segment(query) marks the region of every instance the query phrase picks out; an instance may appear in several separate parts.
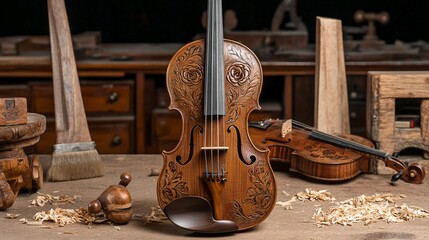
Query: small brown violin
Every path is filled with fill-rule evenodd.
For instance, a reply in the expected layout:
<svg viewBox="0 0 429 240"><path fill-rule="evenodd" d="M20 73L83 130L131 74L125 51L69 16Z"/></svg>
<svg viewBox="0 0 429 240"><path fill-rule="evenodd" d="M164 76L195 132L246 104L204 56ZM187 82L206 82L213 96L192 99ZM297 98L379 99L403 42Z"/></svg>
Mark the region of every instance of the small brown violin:
<svg viewBox="0 0 429 240"><path fill-rule="evenodd" d="M350 179L363 172L370 172L371 166L371 156L381 159L387 167L394 169L397 173L392 176L392 181L396 181L399 179L412 183L422 183L425 176L425 171L423 166L415 163L409 164L401 162L399 159L385 152L375 149L371 141L367 139L354 135L333 135L318 131L312 127L294 120L268 120L250 124L249 132L256 146L262 149L270 149L270 159L274 161L282 161L290 164L290 170L297 172L312 178L328 181L341 181Z"/></svg>

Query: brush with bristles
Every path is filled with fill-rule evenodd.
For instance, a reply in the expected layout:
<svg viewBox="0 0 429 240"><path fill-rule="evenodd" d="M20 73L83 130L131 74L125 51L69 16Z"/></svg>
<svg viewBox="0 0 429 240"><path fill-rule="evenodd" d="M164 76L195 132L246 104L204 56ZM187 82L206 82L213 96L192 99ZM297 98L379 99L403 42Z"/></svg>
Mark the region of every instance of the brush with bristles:
<svg viewBox="0 0 429 240"><path fill-rule="evenodd" d="M103 175L103 167L100 157L90 136L81 93L77 70L64 0L48 0L48 8L52 63L54 98L55 107L56 141L52 156L52 161L46 177L47 181L64 181L98 177Z"/></svg>

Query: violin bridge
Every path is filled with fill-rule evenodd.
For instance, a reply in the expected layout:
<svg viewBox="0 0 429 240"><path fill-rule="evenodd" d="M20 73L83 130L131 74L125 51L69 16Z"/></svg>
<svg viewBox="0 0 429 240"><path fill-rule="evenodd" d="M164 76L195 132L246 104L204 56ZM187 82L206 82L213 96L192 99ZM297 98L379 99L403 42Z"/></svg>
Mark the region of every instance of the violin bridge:
<svg viewBox="0 0 429 240"><path fill-rule="evenodd" d="M201 150L204 151L213 151L217 150L222 151L226 151L230 148L226 146L215 146L213 147L202 147Z"/></svg>
<svg viewBox="0 0 429 240"><path fill-rule="evenodd" d="M282 124L281 135L282 138L285 138L287 134L291 132L292 130L292 120L290 119L288 120L287 120Z"/></svg>

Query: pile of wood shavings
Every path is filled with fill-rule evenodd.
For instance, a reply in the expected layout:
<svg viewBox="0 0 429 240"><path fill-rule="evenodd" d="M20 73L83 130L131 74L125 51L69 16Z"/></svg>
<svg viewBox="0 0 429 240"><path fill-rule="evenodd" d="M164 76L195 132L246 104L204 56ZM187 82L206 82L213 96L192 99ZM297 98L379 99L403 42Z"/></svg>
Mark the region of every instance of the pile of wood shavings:
<svg viewBox="0 0 429 240"><path fill-rule="evenodd" d="M301 201L303 202L307 200L312 202L316 201L320 202L327 201L333 201L337 200L332 196L332 194L326 190L321 190L317 191L310 188L306 188L304 192L300 192L295 195L288 201L284 202L280 201L276 202L276 204L281 206L287 210L291 210L292 208L291 203L297 201ZM288 195L287 193L283 192L284 195Z"/></svg>
<svg viewBox="0 0 429 240"><path fill-rule="evenodd" d="M57 208L49 210L46 214L44 211L36 213L33 218L37 221L41 223L45 221L50 221L59 224L60 226L64 226L67 224L78 223L91 224L97 219L87 211L88 210L83 208L77 209L67 209Z"/></svg>
<svg viewBox="0 0 429 240"><path fill-rule="evenodd" d="M47 203L48 203L52 205L64 204L69 203L74 204L77 197L76 195L72 196L64 195L56 196L49 194L38 193L40 192L36 193L38 194L35 199L31 200L31 204L37 206L42 207Z"/></svg>
<svg viewBox="0 0 429 240"><path fill-rule="evenodd" d="M389 193L385 193L383 194L376 194L369 196L363 195L337 203L337 206L329 208L329 210L325 212L320 207L312 217L318 227L327 226L337 224L345 226L350 226L354 223L364 222L365 226L380 220L390 223L395 223L412 220L419 218L429 218L429 211L414 206L410 207L405 204L399 206L395 204L396 200L404 198L404 195L395 196Z"/></svg>

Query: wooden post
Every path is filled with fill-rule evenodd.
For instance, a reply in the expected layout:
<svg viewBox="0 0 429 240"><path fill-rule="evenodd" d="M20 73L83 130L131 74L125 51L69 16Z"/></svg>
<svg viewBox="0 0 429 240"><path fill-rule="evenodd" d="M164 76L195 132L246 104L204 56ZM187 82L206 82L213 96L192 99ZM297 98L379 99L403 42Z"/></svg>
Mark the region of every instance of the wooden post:
<svg viewBox="0 0 429 240"><path fill-rule="evenodd" d="M318 17L317 16L316 37L316 67L315 90L315 127L319 130L328 133L333 133L350 134L349 114L346 77L343 45L341 24L340 20Z"/></svg>

